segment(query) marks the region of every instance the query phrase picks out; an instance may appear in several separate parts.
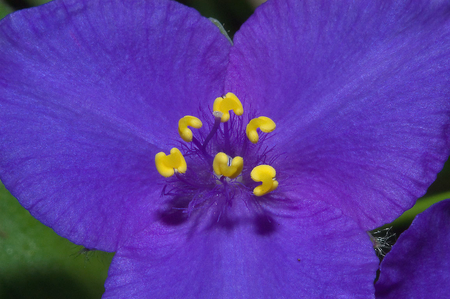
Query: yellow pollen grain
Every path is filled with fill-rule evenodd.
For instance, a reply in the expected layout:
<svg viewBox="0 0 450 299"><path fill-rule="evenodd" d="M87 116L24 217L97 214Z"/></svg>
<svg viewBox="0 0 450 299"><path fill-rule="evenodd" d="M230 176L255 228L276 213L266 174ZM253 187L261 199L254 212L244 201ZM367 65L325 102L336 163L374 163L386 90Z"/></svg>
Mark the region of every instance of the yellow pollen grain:
<svg viewBox="0 0 450 299"><path fill-rule="evenodd" d="M179 120L178 125L178 131L180 136L183 140L187 142L191 142L193 138L193 134L191 130L187 126L192 127L198 129L202 127L202 122L197 118L193 116L187 115L185 116Z"/></svg>
<svg viewBox="0 0 450 299"><path fill-rule="evenodd" d="M231 178L236 178L242 172L243 166L243 158L239 156L234 157L231 161L230 165L228 165L230 157L225 154L226 153L220 152L215 156L213 163L213 169L216 175L220 176L221 175Z"/></svg>
<svg viewBox="0 0 450 299"><path fill-rule="evenodd" d="M226 122L230 119L230 115L229 111L232 110L235 114L239 116L243 114L244 110L242 104L238 98L233 93L229 92L223 97L219 97L215 99L213 106L213 111L216 112L220 112L222 113L221 122Z"/></svg>
<svg viewBox="0 0 450 299"><path fill-rule="evenodd" d="M274 168L268 165L259 165L254 168L250 174L252 179L256 182L262 182L262 184L254 188L253 192L255 196L261 196L273 191L278 187L278 181L275 180L276 172Z"/></svg>
<svg viewBox="0 0 450 299"><path fill-rule="evenodd" d="M263 116L259 117L251 120L248 124L246 128L246 134L250 141L255 144L259 141L259 136L257 131L258 127L262 132L267 133L269 133L273 131L276 127L276 125L274 121L267 117Z"/></svg>
<svg viewBox="0 0 450 299"><path fill-rule="evenodd" d="M185 173L187 169L187 165L185 160L183 156L180 151L176 148L172 148L169 155L167 155L163 152L160 152L155 155L155 163L157 170L162 176L166 177L170 177L174 175L175 170L181 173Z"/></svg>

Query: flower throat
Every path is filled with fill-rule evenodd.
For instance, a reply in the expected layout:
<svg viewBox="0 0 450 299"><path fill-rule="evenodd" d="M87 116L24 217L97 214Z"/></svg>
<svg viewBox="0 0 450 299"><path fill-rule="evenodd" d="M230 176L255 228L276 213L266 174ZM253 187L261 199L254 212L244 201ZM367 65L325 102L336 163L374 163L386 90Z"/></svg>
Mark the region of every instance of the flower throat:
<svg viewBox="0 0 450 299"><path fill-rule="evenodd" d="M276 126L270 118L262 116L250 120L244 129L243 122L241 118L244 113L242 102L232 93L227 93L226 95L215 100L213 106L214 121L210 127L209 133L205 134L196 133L197 139L190 128L199 130L204 125L198 117L187 115L180 119L178 123L178 133L184 141L179 149L174 147L167 156L163 151L155 155L155 163L157 171L164 177L169 178L167 184L162 191L164 195L184 194L192 199L189 205L193 208L205 203L210 197L220 200L224 197L225 201L230 203L235 194L239 192L254 196L263 196L275 190L278 186L275 169L271 166L267 155L271 150L262 146L265 136L260 138L257 130L267 133L272 132ZM231 111L235 115L230 115Z"/></svg>

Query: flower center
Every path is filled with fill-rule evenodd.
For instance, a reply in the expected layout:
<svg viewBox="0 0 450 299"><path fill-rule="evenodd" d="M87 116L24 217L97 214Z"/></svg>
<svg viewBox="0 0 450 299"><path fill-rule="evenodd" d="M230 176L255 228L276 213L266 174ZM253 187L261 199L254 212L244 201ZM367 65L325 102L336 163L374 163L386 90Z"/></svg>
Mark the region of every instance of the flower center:
<svg viewBox="0 0 450 299"><path fill-rule="evenodd" d="M239 99L233 93L227 93L226 95L215 100L213 106L213 121L206 119L207 130L198 130L203 127L202 121L196 117L188 115L180 119L178 123L178 131L180 136L184 141L179 148L172 148L167 156L163 151L155 155L155 161L156 169L167 181L163 189L163 195L172 195L178 197L184 197L189 202L187 207L188 213L199 206L225 204L231 206L233 197L240 192L245 196L263 196L275 190L278 186L278 182L275 178L276 172L274 168L268 164L268 153L272 150L262 145L267 136L260 137L258 129L265 133L270 133L275 129L276 125L270 118L263 116L251 119L244 130L243 119L244 109ZM195 129L195 136L191 129Z"/></svg>

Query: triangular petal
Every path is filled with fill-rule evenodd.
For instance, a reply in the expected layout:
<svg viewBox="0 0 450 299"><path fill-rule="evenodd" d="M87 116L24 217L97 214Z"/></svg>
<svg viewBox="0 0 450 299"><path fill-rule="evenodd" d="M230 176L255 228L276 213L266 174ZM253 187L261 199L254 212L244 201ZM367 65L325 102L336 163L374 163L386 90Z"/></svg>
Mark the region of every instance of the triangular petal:
<svg viewBox="0 0 450 299"><path fill-rule="evenodd" d="M161 150L168 152L177 135L177 120L183 116L197 111L199 104L213 99L223 91L224 70L228 60L229 42L209 20L200 16L196 11L172 1L103 1L57 0L45 5L11 14L0 22L0 139L0 178L15 197L38 219L72 241L90 248L113 251L121 240L141 229L152 221L150 215L161 188L154 188L157 175L154 163L154 155Z"/></svg>
<svg viewBox="0 0 450 299"><path fill-rule="evenodd" d="M278 201L276 210L259 212L250 204L237 199L221 217L214 208L206 213L194 214L186 221L171 227L162 221L132 239L117 251L110 268L104 298L305 298L374 298L373 280L378 263L367 234L353 221L337 210L317 201L304 201L288 208Z"/></svg>
<svg viewBox="0 0 450 299"><path fill-rule="evenodd" d="M448 157L450 146L450 7L449 1L320 1L274 0L262 5L235 36L235 45L232 49L226 87L245 101L247 109L272 118L277 124L272 141L285 162L275 167L280 175L284 172L293 178L295 191L305 198L321 199L341 209L357 220L366 230L391 221L412 205L417 198L423 195Z"/></svg>

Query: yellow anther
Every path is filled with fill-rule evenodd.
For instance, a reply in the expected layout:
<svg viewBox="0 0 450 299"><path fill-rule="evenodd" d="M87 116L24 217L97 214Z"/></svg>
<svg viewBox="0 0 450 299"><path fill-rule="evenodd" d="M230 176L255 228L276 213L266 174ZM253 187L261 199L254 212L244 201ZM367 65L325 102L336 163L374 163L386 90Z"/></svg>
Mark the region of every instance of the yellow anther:
<svg viewBox="0 0 450 299"><path fill-rule="evenodd" d="M238 98L237 97L237 96L232 93L227 93L224 97L220 97L215 99L213 106L213 111L216 112L221 112L222 114L221 118L221 122L226 122L229 120L230 116L229 111L232 110L235 114L239 116L243 114L243 108L242 104Z"/></svg>
<svg viewBox="0 0 450 299"><path fill-rule="evenodd" d="M241 172L243 168L243 158L239 156L234 157L231 161L231 163L229 163L229 162L231 158L224 153L223 152L219 152L215 157L213 162L213 166L214 172L218 175L222 175L226 177L232 178L236 178Z"/></svg>
<svg viewBox="0 0 450 299"><path fill-rule="evenodd" d="M248 124L246 128L246 134L250 141L255 144L259 141L259 137L257 130L258 128L263 132L267 133L271 132L275 129L276 125L274 121L267 117L262 116L251 120Z"/></svg>
<svg viewBox="0 0 450 299"><path fill-rule="evenodd" d="M191 142L193 137L192 131L187 127L189 126L198 129L202 127L202 122L197 118L193 116L187 115L185 116L179 120L178 125L178 131L182 139L187 142Z"/></svg>
<svg viewBox="0 0 450 299"><path fill-rule="evenodd" d="M253 193L257 196L261 196L266 194L274 190L278 187L278 181L275 180L276 172L274 168L268 165L259 165L254 168L251 172L251 177L254 181L258 182L262 182L262 184L253 189Z"/></svg>
<svg viewBox="0 0 450 299"><path fill-rule="evenodd" d="M176 148L172 148L169 155L167 155L163 152L157 153L155 157L155 163L157 170L162 176L167 177L174 176L175 170L180 173L185 173L187 169L187 165L185 160L183 156L180 151Z"/></svg>

